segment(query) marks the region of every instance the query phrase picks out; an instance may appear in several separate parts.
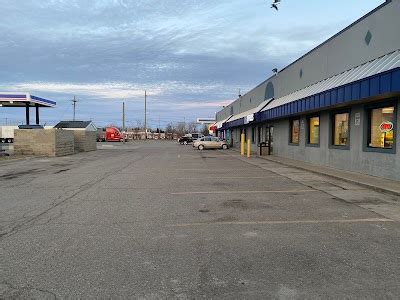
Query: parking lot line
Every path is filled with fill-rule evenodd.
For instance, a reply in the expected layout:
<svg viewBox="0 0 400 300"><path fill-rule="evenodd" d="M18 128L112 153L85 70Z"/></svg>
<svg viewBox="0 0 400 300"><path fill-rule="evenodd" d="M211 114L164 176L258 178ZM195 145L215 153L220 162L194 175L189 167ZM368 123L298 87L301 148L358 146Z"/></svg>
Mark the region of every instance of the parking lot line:
<svg viewBox="0 0 400 300"><path fill-rule="evenodd" d="M271 176L253 177L248 177L250 176L242 177L196 177L178 178L174 178L177 180L197 180L214 179L222 180L227 179L262 179L275 178L278 176L274 175L276 176Z"/></svg>
<svg viewBox="0 0 400 300"><path fill-rule="evenodd" d="M226 194L247 193L253 193L251 194L258 193L291 193L318 192L322 192L319 190L315 190L308 189L304 190L271 190L253 191L255 190L249 191L207 191L187 192L179 192L171 193L171 195L180 195L199 194Z"/></svg>
<svg viewBox="0 0 400 300"><path fill-rule="evenodd" d="M396 222L390 219L384 218L367 218L365 219L344 219L322 220L303 220L281 221L240 221L218 222L209 222L187 223L167 225L169 227L192 227L197 226L220 225L266 225L293 224L297 225L306 224L304 225L311 224L331 224L336 223L340 224L349 223L369 223L392 222Z"/></svg>
<svg viewBox="0 0 400 300"><path fill-rule="evenodd" d="M209 169L205 169L193 168L191 169L174 169L177 171L204 171L209 172L222 171L227 172L232 171L230 172L245 171L260 171L259 169L253 168L244 168L238 169L240 168L232 169L214 169L216 170Z"/></svg>

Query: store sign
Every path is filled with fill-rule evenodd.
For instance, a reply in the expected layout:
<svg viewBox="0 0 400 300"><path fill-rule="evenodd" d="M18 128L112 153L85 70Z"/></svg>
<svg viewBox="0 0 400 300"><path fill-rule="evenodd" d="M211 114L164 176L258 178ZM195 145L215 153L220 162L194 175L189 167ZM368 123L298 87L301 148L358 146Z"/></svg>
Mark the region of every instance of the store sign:
<svg viewBox="0 0 400 300"><path fill-rule="evenodd" d="M379 127L381 132L385 133L388 132L392 131L394 127L394 124L392 122L386 121L384 122L382 122Z"/></svg>
<svg viewBox="0 0 400 300"><path fill-rule="evenodd" d="M246 119L247 123L253 122L254 120L254 114L249 114L251 115L247 115Z"/></svg>
<svg viewBox="0 0 400 300"><path fill-rule="evenodd" d="M355 126L360 126L361 122L361 113L356 113L355 116Z"/></svg>

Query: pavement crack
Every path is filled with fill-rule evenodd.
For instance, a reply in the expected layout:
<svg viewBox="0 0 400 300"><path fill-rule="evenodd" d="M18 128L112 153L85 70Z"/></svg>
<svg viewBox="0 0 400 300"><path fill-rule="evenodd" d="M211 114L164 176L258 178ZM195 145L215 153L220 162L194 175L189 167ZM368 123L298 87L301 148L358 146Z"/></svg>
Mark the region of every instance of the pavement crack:
<svg viewBox="0 0 400 300"><path fill-rule="evenodd" d="M28 229L35 225L35 221L42 217L54 209L62 205L79 194L91 188L105 179L110 176L116 173L126 169L130 167L134 164L143 159L146 156L140 156L139 158L134 160L130 162L122 168L116 169L110 171L105 173L101 176L90 183L86 183L79 186L76 192L67 197L51 206L47 209L23 222L18 224L7 231L0 233L0 241L17 233L18 232ZM46 224L50 222L51 218L46 223Z"/></svg>

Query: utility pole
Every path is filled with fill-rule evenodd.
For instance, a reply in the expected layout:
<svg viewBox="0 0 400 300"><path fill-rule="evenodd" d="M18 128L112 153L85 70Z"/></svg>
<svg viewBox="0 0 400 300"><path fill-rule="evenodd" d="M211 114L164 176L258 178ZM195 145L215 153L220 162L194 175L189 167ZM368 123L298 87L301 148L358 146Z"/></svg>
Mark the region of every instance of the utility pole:
<svg viewBox="0 0 400 300"><path fill-rule="evenodd" d="M159 136L159 138L161 133L160 120L160 114L158 117L158 126L159 132L158 130Z"/></svg>
<svg viewBox="0 0 400 300"><path fill-rule="evenodd" d="M125 145L125 136L126 138L125 133L126 135L125 130L125 102L123 102L122 109L122 124L123 138L123 142Z"/></svg>
<svg viewBox="0 0 400 300"><path fill-rule="evenodd" d="M144 119L144 123L145 137L145 141L147 138L147 93L145 89L145 93L144 108L144 114L145 112Z"/></svg>
<svg viewBox="0 0 400 300"><path fill-rule="evenodd" d="M75 121L76 107L76 103L77 101L75 95L73 101L72 99L73 107L73 121Z"/></svg>

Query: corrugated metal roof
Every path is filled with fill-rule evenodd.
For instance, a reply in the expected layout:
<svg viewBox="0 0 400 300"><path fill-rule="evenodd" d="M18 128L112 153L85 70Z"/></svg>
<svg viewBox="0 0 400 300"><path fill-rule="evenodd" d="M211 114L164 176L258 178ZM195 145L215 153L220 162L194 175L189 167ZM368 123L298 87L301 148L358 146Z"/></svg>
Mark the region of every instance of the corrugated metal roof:
<svg viewBox="0 0 400 300"><path fill-rule="evenodd" d="M272 98L265 100L262 102L256 107L241 113L233 116L231 117L233 118L229 119L229 122L237 120L245 117L252 114L256 113L260 111L274 99Z"/></svg>
<svg viewBox="0 0 400 300"><path fill-rule="evenodd" d="M316 83L307 87L277 99L273 101L262 110L264 111L301 99L341 86L393 69L400 67L400 49L395 51L381 57L358 66L354 68Z"/></svg>
<svg viewBox="0 0 400 300"><path fill-rule="evenodd" d="M216 122L215 126L216 124L217 129L221 128L223 125L225 123L230 120L230 118L234 115L230 115L229 117L221 121L217 122Z"/></svg>
<svg viewBox="0 0 400 300"><path fill-rule="evenodd" d="M60 128L58 129L65 128L79 128L83 129L89 126L92 122L93 121L60 121L59 123L54 126L54 128Z"/></svg>

